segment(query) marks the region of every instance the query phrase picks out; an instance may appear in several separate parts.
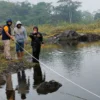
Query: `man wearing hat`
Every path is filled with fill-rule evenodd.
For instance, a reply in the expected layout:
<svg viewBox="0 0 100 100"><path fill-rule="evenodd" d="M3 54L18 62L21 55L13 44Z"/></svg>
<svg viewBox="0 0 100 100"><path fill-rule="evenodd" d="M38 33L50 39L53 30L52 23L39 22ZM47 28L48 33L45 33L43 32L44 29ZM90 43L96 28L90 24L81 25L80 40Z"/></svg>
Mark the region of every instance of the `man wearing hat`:
<svg viewBox="0 0 100 100"><path fill-rule="evenodd" d="M2 34L2 38L4 45L4 55L7 60L11 60L12 58L11 59L10 48L10 39L14 41L14 39L12 35L11 34L11 30L12 20L10 19L9 18L6 22L6 24L3 28Z"/></svg>
<svg viewBox="0 0 100 100"><path fill-rule="evenodd" d="M15 36L16 44L16 48L17 56L19 60L23 58L24 54L24 44L26 43L27 39L27 33L25 28L22 24L21 21L17 21L16 23L16 27L14 29L13 35Z"/></svg>

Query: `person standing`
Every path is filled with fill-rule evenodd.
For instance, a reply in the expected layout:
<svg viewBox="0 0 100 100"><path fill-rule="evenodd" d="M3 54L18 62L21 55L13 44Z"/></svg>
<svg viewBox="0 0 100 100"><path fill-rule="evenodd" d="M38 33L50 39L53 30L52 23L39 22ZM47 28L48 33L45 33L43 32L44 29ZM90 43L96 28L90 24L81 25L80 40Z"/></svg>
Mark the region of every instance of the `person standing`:
<svg viewBox="0 0 100 100"><path fill-rule="evenodd" d="M43 43L43 38L42 34L38 31L38 27L34 27L33 30L33 31L29 36L31 39L32 53L32 54L34 58L32 58L32 61L36 63L38 63L40 53L41 49L41 45L45 43Z"/></svg>
<svg viewBox="0 0 100 100"><path fill-rule="evenodd" d="M23 50L25 42L27 41L27 34L26 30L20 21L17 21L16 26L14 29L14 34L16 41L16 50L18 59L22 59L24 55L24 50Z"/></svg>
<svg viewBox="0 0 100 100"><path fill-rule="evenodd" d="M4 45L4 55L7 60L11 60L12 58L10 52L10 39L14 41L14 39L12 35L11 34L11 29L12 21L13 20L9 19L6 21L6 25L4 25L2 32L2 38Z"/></svg>

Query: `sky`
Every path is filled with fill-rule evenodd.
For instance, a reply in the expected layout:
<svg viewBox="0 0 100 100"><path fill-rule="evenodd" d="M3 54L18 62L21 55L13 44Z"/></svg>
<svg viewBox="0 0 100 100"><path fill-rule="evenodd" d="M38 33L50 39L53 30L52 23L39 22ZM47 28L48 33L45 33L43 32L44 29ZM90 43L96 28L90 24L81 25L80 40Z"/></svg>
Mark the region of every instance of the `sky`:
<svg viewBox="0 0 100 100"><path fill-rule="evenodd" d="M86 10L91 12L98 11L96 10L100 9L100 0L77 0L78 1L82 2L82 7L79 9L84 10ZM53 4L57 4L55 3L59 0L27 0L28 1L35 4L39 2L45 1L46 2L53 2ZM24 0L8 0L11 1L21 1L19 2L24 1L26 1ZM75 0L75 1L76 1L76 0Z"/></svg>

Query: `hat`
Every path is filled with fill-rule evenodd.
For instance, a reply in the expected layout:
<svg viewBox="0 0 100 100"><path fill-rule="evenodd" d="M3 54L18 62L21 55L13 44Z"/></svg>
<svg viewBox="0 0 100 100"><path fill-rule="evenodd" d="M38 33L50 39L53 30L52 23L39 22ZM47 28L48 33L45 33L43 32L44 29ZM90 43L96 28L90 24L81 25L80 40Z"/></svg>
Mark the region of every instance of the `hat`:
<svg viewBox="0 0 100 100"><path fill-rule="evenodd" d="M7 22L11 22L12 24L12 20L10 19L9 19L5 22L9 23Z"/></svg>

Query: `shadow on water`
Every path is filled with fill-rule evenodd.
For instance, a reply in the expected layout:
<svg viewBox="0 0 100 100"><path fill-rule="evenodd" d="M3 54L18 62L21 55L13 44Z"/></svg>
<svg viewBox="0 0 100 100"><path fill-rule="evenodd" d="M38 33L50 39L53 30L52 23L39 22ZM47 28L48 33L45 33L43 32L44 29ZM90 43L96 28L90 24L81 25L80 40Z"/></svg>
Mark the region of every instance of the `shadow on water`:
<svg viewBox="0 0 100 100"><path fill-rule="evenodd" d="M34 75L33 73L34 81L34 85L33 86L36 90L39 95L41 94L42 95L47 95L45 94L56 92L62 85L59 83L53 80L52 80L48 82L46 80L46 75L44 74L43 76L42 71L40 65L41 64L37 64L33 67L34 71Z"/></svg>
<svg viewBox="0 0 100 100"><path fill-rule="evenodd" d="M44 83L46 78L45 74L43 75L40 65L41 64L36 64L33 68L34 73L33 74L34 83L33 84L33 88L36 89L38 85L42 83L43 81Z"/></svg>
<svg viewBox="0 0 100 100"><path fill-rule="evenodd" d="M26 79L26 75L24 70L22 71L17 73L18 81L18 85L16 89L21 96L21 99L26 99L26 94L30 93L29 92L30 85L30 81L28 77L28 79Z"/></svg>

